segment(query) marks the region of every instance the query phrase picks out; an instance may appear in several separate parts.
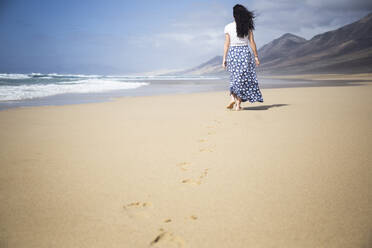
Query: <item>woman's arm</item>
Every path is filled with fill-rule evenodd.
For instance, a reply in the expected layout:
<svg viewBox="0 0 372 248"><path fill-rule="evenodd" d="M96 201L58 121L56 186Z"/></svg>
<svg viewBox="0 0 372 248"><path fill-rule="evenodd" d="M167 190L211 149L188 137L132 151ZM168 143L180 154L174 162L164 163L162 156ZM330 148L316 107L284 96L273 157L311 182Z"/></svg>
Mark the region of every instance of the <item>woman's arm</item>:
<svg viewBox="0 0 372 248"><path fill-rule="evenodd" d="M225 36L224 51L222 65L222 66L225 70L226 66L226 58L228 51L228 49L230 45L230 39L229 34L225 33Z"/></svg>
<svg viewBox="0 0 372 248"><path fill-rule="evenodd" d="M255 58L256 65L259 65L260 63L258 57L256 46L256 44L254 40L254 38L253 31L250 31L249 33L249 37L250 45L254 54Z"/></svg>

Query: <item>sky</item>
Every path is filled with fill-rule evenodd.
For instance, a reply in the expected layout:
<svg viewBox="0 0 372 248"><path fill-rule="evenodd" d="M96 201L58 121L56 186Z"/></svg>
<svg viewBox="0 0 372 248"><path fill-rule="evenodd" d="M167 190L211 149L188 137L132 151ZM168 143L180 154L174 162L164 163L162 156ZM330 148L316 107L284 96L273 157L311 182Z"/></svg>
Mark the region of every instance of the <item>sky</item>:
<svg viewBox="0 0 372 248"><path fill-rule="evenodd" d="M232 9L235 4L240 3L256 13L256 28L253 34L258 48L288 32L309 39L317 34L332 30L357 20L372 12L372 1L368 0L248 0L242 1L220 0L133 0L129 1L123 0L0 0L0 73L29 73L33 72L46 73L109 74L116 75L149 74L189 68L196 66L216 56L223 54L224 26L233 21Z"/></svg>

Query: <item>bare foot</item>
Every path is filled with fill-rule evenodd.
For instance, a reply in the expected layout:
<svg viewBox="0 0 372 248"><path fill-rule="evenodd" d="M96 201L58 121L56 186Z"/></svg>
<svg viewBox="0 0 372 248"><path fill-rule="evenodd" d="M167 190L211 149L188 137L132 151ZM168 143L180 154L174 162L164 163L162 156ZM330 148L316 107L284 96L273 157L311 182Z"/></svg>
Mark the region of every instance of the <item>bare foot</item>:
<svg viewBox="0 0 372 248"><path fill-rule="evenodd" d="M226 107L228 109L232 109L234 107L235 101L233 101L229 103Z"/></svg>
<svg viewBox="0 0 372 248"><path fill-rule="evenodd" d="M238 111L242 110L242 107L240 106L236 106L235 110Z"/></svg>

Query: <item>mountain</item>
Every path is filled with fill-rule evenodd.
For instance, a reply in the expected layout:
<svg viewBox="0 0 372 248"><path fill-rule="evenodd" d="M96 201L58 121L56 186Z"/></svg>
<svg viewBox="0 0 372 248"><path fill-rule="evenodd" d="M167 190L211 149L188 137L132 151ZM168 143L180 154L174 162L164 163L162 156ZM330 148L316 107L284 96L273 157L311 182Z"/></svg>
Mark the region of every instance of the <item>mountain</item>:
<svg viewBox="0 0 372 248"><path fill-rule="evenodd" d="M261 63L259 71L266 74L290 74L313 73L353 73L372 72L372 12L370 14L355 22L344 26L335 30L316 35L309 40L303 38L289 33L287 33L263 46L258 51ZM226 75L226 72L221 68L222 56L217 56L212 59L196 67L176 73L178 74L197 75Z"/></svg>
<svg viewBox="0 0 372 248"><path fill-rule="evenodd" d="M300 46L305 43L306 43L307 40L301 37L288 33L287 33L265 45L261 48L259 50L260 62L264 63L270 61L276 60L286 56L288 54L294 49L298 48Z"/></svg>
<svg viewBox="0 0 372 248"><path fill-rule="evenodd" d="M277 73L324 73L328 72L335 73L349 73L372 72L372 13L356 22L344 26L338 29L320 34L315 36L309 40L295 45L284 55L275 57L275 53L270 55L270 51L265 51L261 54L263 48L258 51L262 61L262 70ZM276 52L277 45L272 49Z"/></svg>
<svg viewBox="0 0 372 248"><path fill-rule="evenodd" d="M222 56L215 56L215 57L200 65L193 68L181 71L178 71L166 74L167 75L213 75L224 74L225 72L222 67Z"/></svg>

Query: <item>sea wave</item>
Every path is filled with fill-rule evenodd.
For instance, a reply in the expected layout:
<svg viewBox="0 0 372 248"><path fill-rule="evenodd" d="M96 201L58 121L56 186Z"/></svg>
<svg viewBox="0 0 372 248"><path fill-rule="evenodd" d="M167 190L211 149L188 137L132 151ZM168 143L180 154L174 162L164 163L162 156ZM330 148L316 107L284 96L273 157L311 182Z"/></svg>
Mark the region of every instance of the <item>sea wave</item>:
<svg viewBox="0 0 372 248"><path fill-rule="evenodd" d="M22 79L39 78L43 78L47 79L54 78L100 78L105 76L99 75L95 75L75 74L67 74L49 73L45 74L41 73L33 73L35 72L27 74L7 73L0 73L0 79Z"/></svg>
<svg viewBox="0 0 372 248"><path fill-rule="evenodd" d="M32 72L34 73L24 74L0 73L0 80L3 79L54 79L52 78L61 79L65 78L68 79L92 79L97 78L95 79L102 78L119 79L136 80L204 80L219 79L218 77L208 76L186 76L174 75L170 76L162 75L164 76L154 75L98 75L76 74L69 74L47 73L38 73Z"/></svg>
<svg viewBox="0 0 372 248"><path fill-rule="evenodd" d="M28 84L13 86L8 85L0 87L0 101L23 100L50 96L69 93L96 93L116 90L133 89L150 84L145 82L126 82L103 79L98 79L91 78L87 79L74 81L63 82L44 84Z"/></svg>
<svg viewBox="0 0 372 248"><path fill-rule="evenodd" d="M160 80L168 80L166 81L174 80L178 80L176 81L183 80L216 80L220 79L219 77L211 76L197 76L173 75L168 76L164 75L165 76L155 75L154 76L148 75L144 76L142 75L138 75L120 76L116 76L110 75L105 77L110 78L124 78L132 80L151 80L155 81Z"/></svg>
<svg viewBox="0 0 372 248"><path fill-rule="evenodd" d="M35 78L40 77L44 77L61 78L96 78L105 77L102 75L94 75L76 74L66 74L50 73L46 74L40 73L32 73L28 75Z"/></svg>
<svg viewBox="0 0 372 248"><path fill-rule="evenodd" d="M32 77L27 74L12 74L4 73L0 73L0 79L27 79Z"/></svg>

